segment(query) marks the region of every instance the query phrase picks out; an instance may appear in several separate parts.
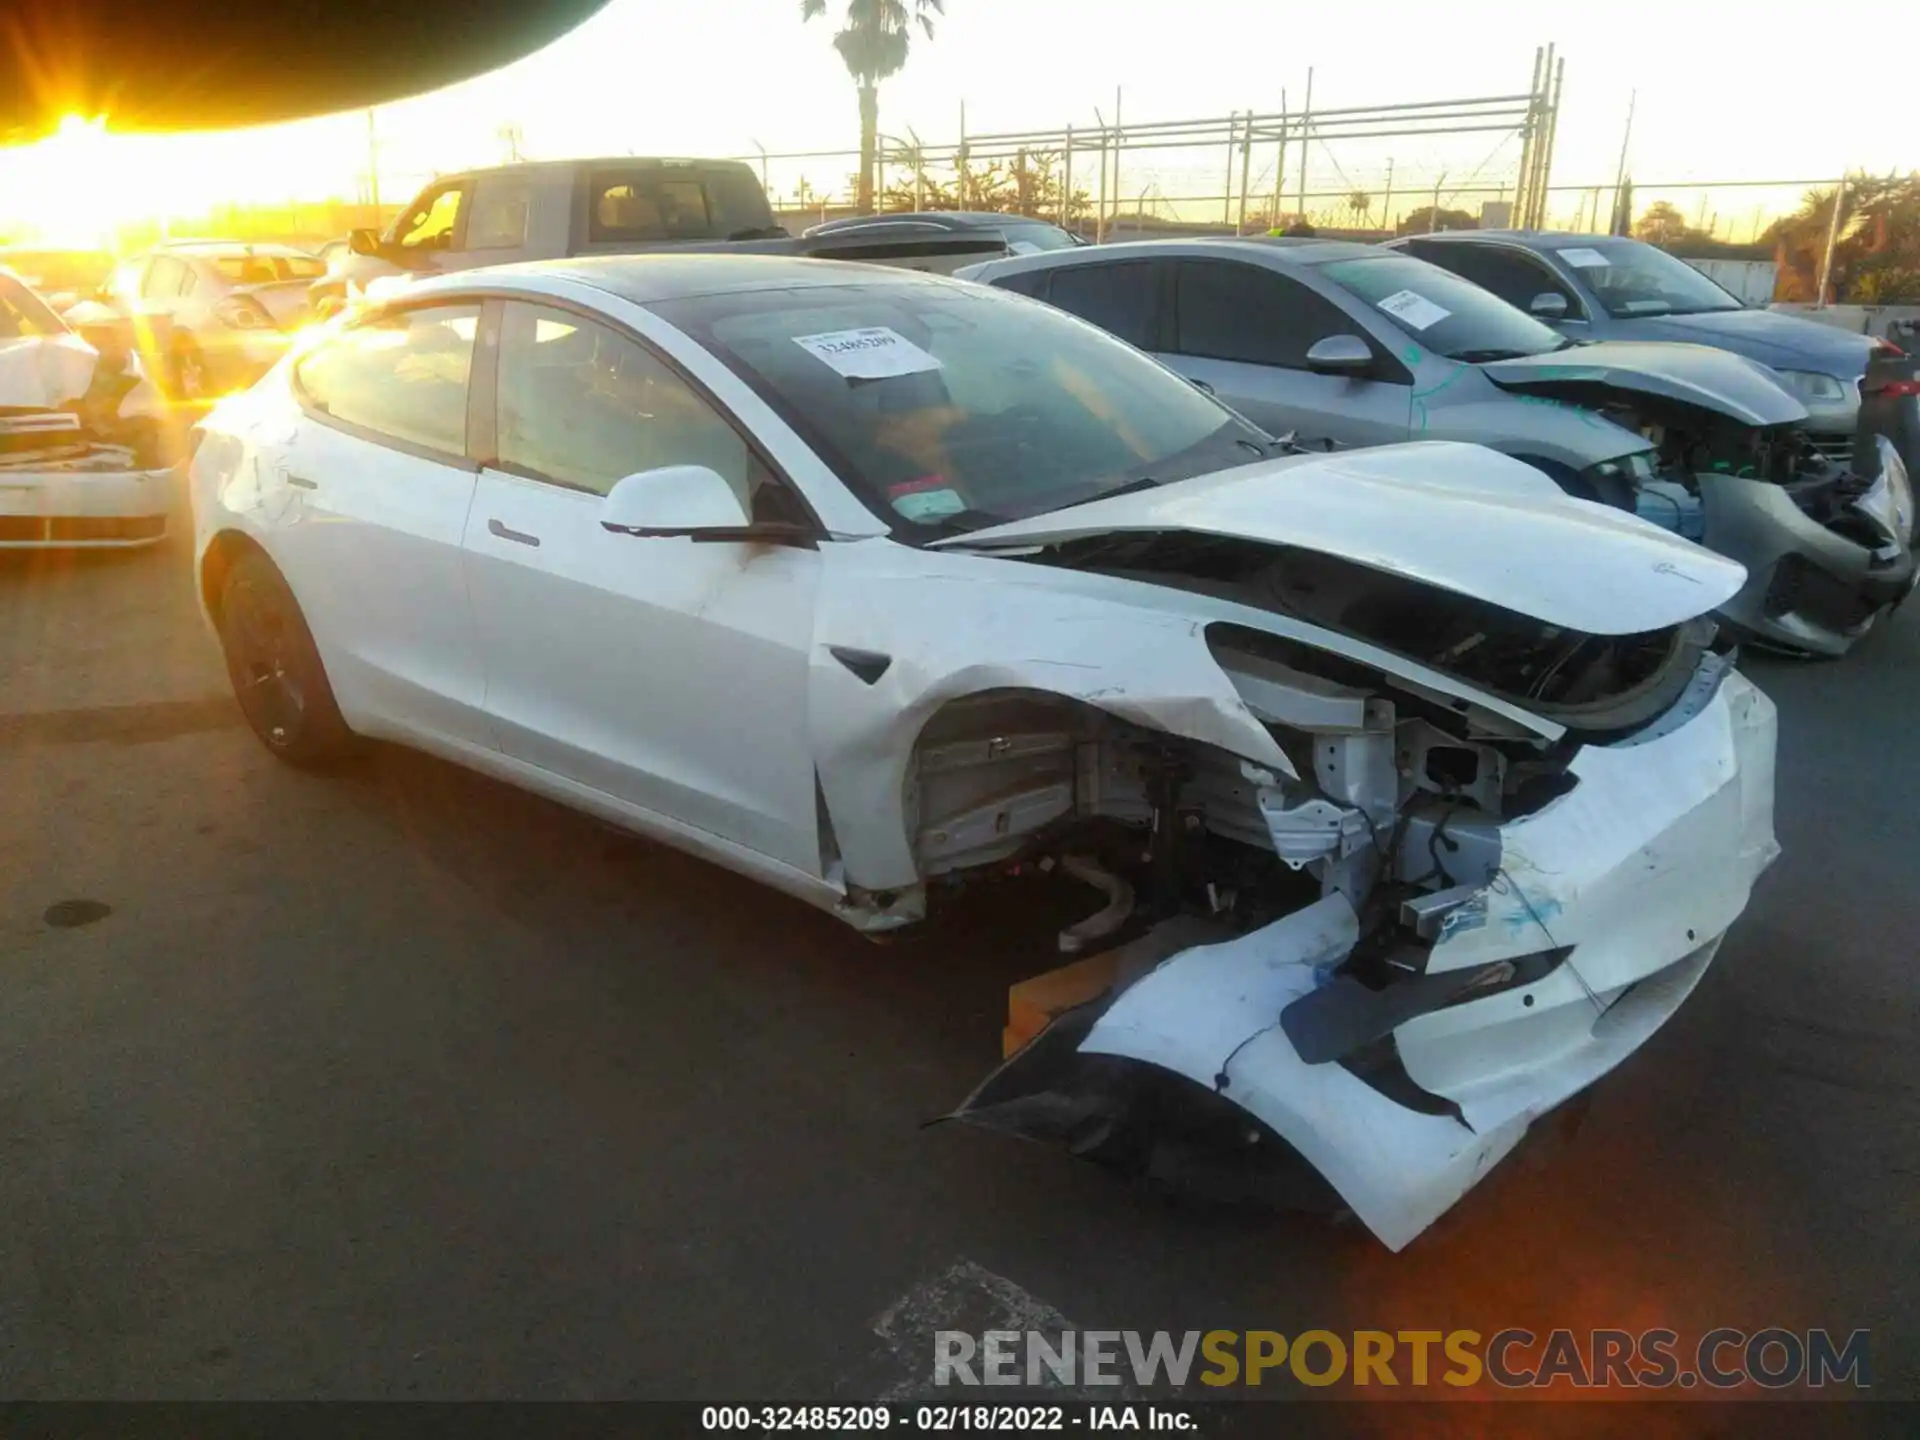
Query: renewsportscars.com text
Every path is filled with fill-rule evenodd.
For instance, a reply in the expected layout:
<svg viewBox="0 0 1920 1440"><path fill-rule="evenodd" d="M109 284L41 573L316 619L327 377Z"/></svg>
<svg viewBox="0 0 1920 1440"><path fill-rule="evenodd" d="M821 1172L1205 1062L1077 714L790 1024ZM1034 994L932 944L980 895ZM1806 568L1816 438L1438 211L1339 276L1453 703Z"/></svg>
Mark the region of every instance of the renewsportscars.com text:
<svg viewBox="0 0 1920 1440"><path fill-rule="evenodd" d="M1837 1340L1826 1330L1714 1328L1687 1343L1673 1330L1555 1329L1542 1334L1511 1327L1486 1334L1471 1330L1308 1330L1291 1336L1275 1331L1142 1332L1128 1331L935 1331L935 1386L1133 1385L1139 1387L1302 1385L1446 1387L1692 1389L1870 1387L1870 1332L1856 1329Z"/></svg>

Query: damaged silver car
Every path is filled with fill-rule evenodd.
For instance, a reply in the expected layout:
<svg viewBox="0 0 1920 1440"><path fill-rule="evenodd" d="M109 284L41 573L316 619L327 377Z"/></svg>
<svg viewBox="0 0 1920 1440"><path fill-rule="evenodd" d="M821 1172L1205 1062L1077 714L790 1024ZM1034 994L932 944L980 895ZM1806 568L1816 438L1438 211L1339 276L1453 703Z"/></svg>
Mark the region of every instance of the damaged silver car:
<svg viewBox="0 0 1920 1440"><path fill-rule="evenodd" d="M277 757L319 766L367 734L415 745L726 865L877 935L979 900L979 882L1042 866L1085 882L1088 912L1056 944L1112 978L1039 1032L962 1110L965 1119L1184 1174L1212 1165L1249 1179L1306 1161L1389 1246L1402 1247L1486 1173L1534 1123L1629 1056L1687 998L1773 857L1774 707L1735 668L1710 615L1744 583L1742 568L1626 513L1566 497L1540 471L1477 445L1423 442L1325 456L1295 453L1136 350L1056 310L961 282L833 262L705 255L559 262L434 278L361 315L204 421L192 466L198 589L248 722Z"/></svg>
<svg viewBox="0 0 1920 1440"><path fill-rule="evenodd" d="M164 537L174 494L161 402L131 348L116 341L110 329L86 341L16 276L0 268L0 548L78 547L123 548L150 544Z"/></svg>
<svg viewBox="0 0 1920 1440"><path fill-rule="evenodd" d="M1748 581L1720 613L1744 634L1776 648L1817 655L1842 655L1915 586L1912 495L1906 466L1883 438L1863 466L1828 458L1810 436L1808 410L1765 365L1707 346L1622 340L1577 344L1468 280L1413 256L1372 246L1326 241L1198 239L1119 245L986 262L960 274L1065 308L1137 344L1269 429L1345 447L1427 438L1483 443L1541 469L1570 494L1627 509L1744 564Z"/></svg>

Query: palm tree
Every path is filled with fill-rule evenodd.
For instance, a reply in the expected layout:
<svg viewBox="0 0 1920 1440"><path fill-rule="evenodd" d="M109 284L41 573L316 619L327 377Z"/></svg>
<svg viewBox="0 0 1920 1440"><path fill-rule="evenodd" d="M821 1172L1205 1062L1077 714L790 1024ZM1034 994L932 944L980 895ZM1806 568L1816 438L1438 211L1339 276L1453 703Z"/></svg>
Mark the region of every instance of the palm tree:
<svg viewBox="0 0 1920 1440"><path fill-rule="evenodd" d="M878 139L877 92L879 82L901 71L908 56L912 29L917 25L929 41L934 35L934 15L944 15L944 0L847 0L842 28L834 35L833 43L855 83L858 95L861 137L861 152L856 201L858 214L873 213L873 180ZM802 22L825 15L827 0L801 0Z"/></svg>

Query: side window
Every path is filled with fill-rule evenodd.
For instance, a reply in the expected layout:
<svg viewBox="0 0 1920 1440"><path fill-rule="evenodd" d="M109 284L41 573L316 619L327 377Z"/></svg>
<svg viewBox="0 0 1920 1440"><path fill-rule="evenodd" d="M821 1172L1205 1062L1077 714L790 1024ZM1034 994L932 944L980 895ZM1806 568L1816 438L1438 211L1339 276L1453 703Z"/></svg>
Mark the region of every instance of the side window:
<svg viewBox="0 0 1920 1440"><path fill-rule="evenodd" d="M299 362L294 377L306 403L334 419L450 456L464 455L468 382L479 311L478 305L428 307L380 314L350 328L316 348Z"/></svg>
<svg viewBox="0 0 1920 1440"><path fill-rule="evenodd" d="M1339 334L1363 334L1362 327L1331 302L1289 278L1260 266L1226 261L1182 261L1176 285L1177 354L1293 369L1306 369L1306 353L1317 341Z"/></svg>
<svg viewBox="0 0 1920 1440"><path fill-rule="evenodd" d="M1008 290L1032 298L1045 300L1049 270L1042 268L1017 273L995 279L990 282L997 288Z"/></svg>
<svg viewBox="0 0 1920 1440"><path fill-rule="evenodd" d="M452 185L431 193L404 216L397 229L398 244L406 248L429 249L446 249L452 246L465 196L464 185Z"/></svg>
<svg viewBox="0 0 1920 1440"><path fill-rule="evenodd" d="M146 299L161 299L174 298L180 293L183 278L187 269L178 259L163 255L152 258L140 283L140 296Z"/></svg>
<svg viewBox="0 0 1920 1440"><path fill-rule="evenodd" d="M198 279L197 272L191 264L186 262L178 262L178 275L177 296L184 297L194 293Z"/></svg>
<svg viewBox="0 0 1920 1440"><path fill-rule="evenodd" d="M1055 268L1048 292L1049 303L1081 318L1142 349L1154 348L1160 272L1152 261L1127 261Z"/></svg>
<svg viewBox="0 0 1920 1440"><path fill-rule="evenodd" d="M467 249L517 249L525 244L532 189L526 180L509 176L486 176L476 183L468 222Z"/></svg>
<svg viewBox="0 0 1920 1440"><path fill-rule="evenodd" d="M507 302L501 335L496 410L498 464L502 469L605 496L621 478L640 471L676 464L704 464L732 483L748 513L768 518L760 491L771 479L736 429L701 396L655 355L628 337L570 313L519 302Z"/></svg>
<svg viewBox="0 0 1920 1440"><path fill-rule="evenodd" d="M617 173L594 175L589 187L589 242L692 240L721 238L743 227L732 224L723 206L712 203L706 186L697 177Z"/></svg>
<svg viewBox="0 0 1920 1440"><path fill-rule="evenodd" d="M1534 297L1542 293L1557 293L1567 300L1571 317L1582 314L1579 300L1545 264L1522 251L1493 245L1414 241L1408 247L1416 257L1431 262L1479 286L1521 310L1528 310Z"/></svg>

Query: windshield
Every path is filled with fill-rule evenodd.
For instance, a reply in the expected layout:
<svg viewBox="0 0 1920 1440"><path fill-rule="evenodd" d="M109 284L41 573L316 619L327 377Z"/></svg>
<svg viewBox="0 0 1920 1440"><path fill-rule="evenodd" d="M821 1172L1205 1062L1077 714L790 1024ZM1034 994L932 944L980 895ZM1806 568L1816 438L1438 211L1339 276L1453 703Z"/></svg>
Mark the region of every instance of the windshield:
<svg viewBox="0 0 1920 1440"><path fill-rule="evenodd" d="M1361 300L1439 356L1471 363L1515 358L1562 349L1570 343L1546 326L1482 288L1443 269L1408 255L1386 254L1376 257L1333 262L1320 266L1322 276Z"/></svg>
<svg viewBox="0 0 1920 1440"><path fill-rule="evenodd" d="M0 252L0 264L9 267L25 282L43 295L71 293L90 295L105 283L113 267L112 257L104 253L51 251L16 251Z"/></svg>
<svg viewBox="0 0 1920 1440"><path fill-rule="evenodd" d="M1573 267L1591 289L1602 307L1615 318L1656 315L1710 313L1744 309L1740 301L1688 264L1654 246L1620 237L1561 247L1556 252L1561 261Z"/></svg>
<svg viewBox="0 0 1920 1440"><path fill-rule="evenodd" d="M1012 254L1021 255L1071 248L1081 244L1074 236L1057 226L1042 222L1004 223L1000 227L1007 240Z"/></svg>
<svg viewBox="0 0 1920 1440"><path fill-rule="evenodd" d="M863 283L776 291L731 292L659 303L652 308L714 353L800 433L867 505L916 540L1044 513L1136 485L1173 480L1258 459L1270 441L1199 391L1121 341L1049 307L984 288L920 284Z"/></svg>

